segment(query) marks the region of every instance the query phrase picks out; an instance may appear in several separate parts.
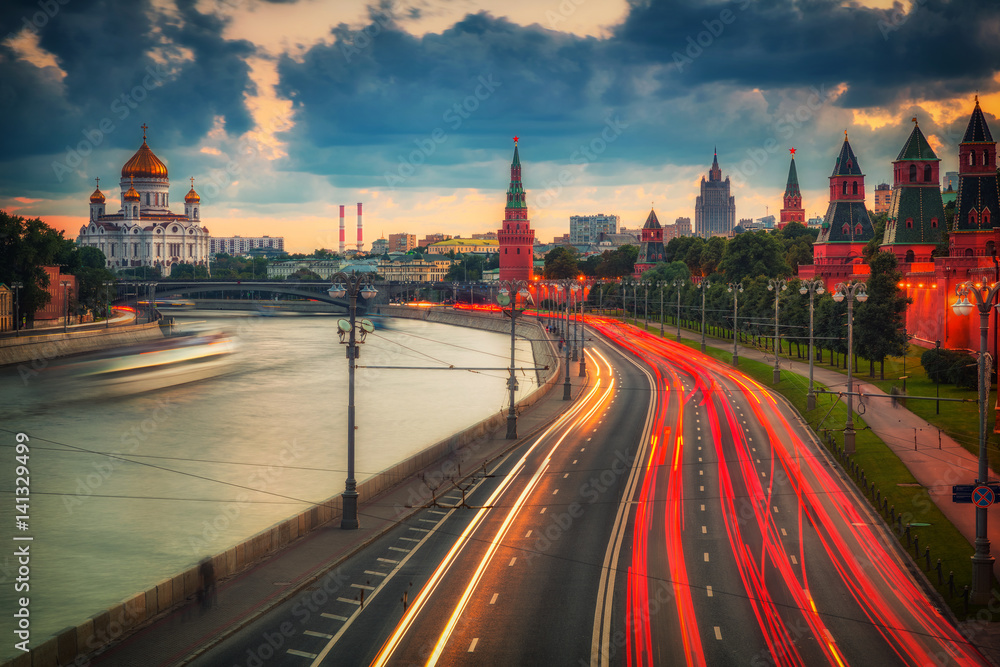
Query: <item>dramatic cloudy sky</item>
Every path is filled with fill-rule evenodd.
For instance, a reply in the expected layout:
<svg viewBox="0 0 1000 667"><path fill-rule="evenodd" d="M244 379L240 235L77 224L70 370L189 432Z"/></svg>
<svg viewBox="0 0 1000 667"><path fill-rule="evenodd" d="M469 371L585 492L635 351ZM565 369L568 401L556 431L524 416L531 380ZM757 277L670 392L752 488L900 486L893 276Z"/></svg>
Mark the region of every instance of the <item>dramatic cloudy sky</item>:
<svg viewBox="0 0 1000 667"><path fill-rule="evenodd" d="M570 214L618 213L626 227L639 227L653 202L662 223L693 214L694 200L716 145L722 169L733 178L738 217L758 217L778 211L793 145L808 216L823 215L828 179L846 129L871 188L891 178L891 163L917 118L947 170L955 170L957 147L977 91L996 133L1000 128L1000 4L993 0L736 0L404 0L372 6L363 0L7 0L0 5L0 209L40 217L74 235L88 215L87 199L98 176L113 211L120 205L119 169L141 143L140 124L149 124L149 146L169 165L174 203L180 201L193 175L203 201L203 218L214 235L284 235L292 251L337 246L338 205L365 202L366 241L394 232L467 234L496 229L501 221L513 136L518 135L532 223L543 242L566 231Z"/></svg>

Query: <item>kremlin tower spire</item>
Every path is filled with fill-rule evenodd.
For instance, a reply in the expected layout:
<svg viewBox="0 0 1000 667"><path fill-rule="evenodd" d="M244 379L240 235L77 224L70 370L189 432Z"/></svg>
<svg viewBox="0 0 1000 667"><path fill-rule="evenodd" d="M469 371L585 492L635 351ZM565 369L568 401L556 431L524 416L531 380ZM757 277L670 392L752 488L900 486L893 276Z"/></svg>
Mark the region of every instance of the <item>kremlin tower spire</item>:
<svg viewBox="0 0 1000 667"><path fill-rule="evenodd" d="M874 236L874 229L865 202L864 177L845 130L845 137L830 180L830 202L817 240L814 244L814 264L840 265L842 270L850 270L848 265L862 261L862 249ZM825 274L827 281L843 279L841 275Z"/></svg>
<svg viewBox="0 0 1000 667"><path fill-rule="evenodd" d="M790 149L791 158L786 188L783 197L783 207L780 212L780 220L778 224L778 229L783 229L788 223L793 221L805 224L804 216L805 212L802 206L802 200L795 163L795 147Z"/></svg>
<svg viewBox="0 0 1000 667"><path fill-rule="evenodd" d="M996 143L993 139L977 97L974 109L962 141L959 145L959 181L954 220L949 238L951 256L967 256L990 255L996 250L998 243L996 222L1000 207L1000 188L998 184Z"/></svg>
<svg viewBox="0 0 1000 667"><path fill-rule="evenodd" d="M532 276L533 260L534 231L530 227L524 189L521 180L521 166L518 149L518 138L514 136L514 151L510 171L510 182L506 197L505 218L498 233L500 264L499 280L530 280Z"/></svg>

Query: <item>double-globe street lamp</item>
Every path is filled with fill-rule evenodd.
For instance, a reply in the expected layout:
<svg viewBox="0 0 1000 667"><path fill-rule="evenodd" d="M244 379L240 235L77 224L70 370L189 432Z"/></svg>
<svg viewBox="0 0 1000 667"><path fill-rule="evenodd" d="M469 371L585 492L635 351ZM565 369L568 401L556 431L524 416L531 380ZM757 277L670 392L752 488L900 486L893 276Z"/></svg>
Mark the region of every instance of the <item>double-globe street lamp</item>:
<svg viewBox="0 0 1000 667"><path fill-rule="evenodd" d="M773 373L773 383L776 384L780 381L780 375L779 354L780 350L779 343L779 297L781 291L787 290L787 281L784 279L769 279L768 284L768 291L775 291L775 318L774 348L775 362Z"/></svg>
<svg viewBox="0 0 1000 667"><path fill-rule="evenodd" d="M839 283L836 287L832 298L840 304L846 297L848 304L848 335L847 346L848 364L847 369L848 373L847 386L847 416L844 433L844 449L846 454L855 454L855 433L853 417L853 303L856 298L862 304L868 299L866 282L851 282L849 283Z"/></svg>
<svg viewBox="0 0 1000 667"><path fill-rule="evenodd" d="M681 294L682 296L681 288L685 286L686 281L682 279L675 279L672 283L673 287L677 290L677 302L676 319L677 333L676 335L677 341L681 341L681 325L680 321L681 301Z"/></svg>
<svg viewBox="0 0 1000 667"><path fill-rule="evenodd" d="M969 315L975 306L980 312L980 351L978 363L979 443L979 461L976 486L987 484L989 471L987 453L986 416L988 393L987 376L987 355L989 316L1000 287L1000 282L991 286L983 284L975 284L970 281L957 286L956 291L959 296L958 300L952 307L956 315L965 316ZM990 542L987 531L987 507L976 506L976 527L975 552L972 557L973 571L971 602L978 604L985 604L990 601L994 558L990 552ZM974 297L975 303L969 301L967 296L971 293Z"/></svg>
<svg viewBox="0 0 1000 667"><path fill-rule="evenodd" d="M702 293L702 316L701 339L701 343L700 348L703 353L707 351L706 340L706 294L708 289L711 285L710 281L706 278L699 282L698 286Z"/></svg>
<svg viewBox="0 0 1000 667"><path fill-rule="evenodd" d="M372 323L365 318L360 324L360 337L356 320L357 310L357 299L359 294L367 301L376 295L377 291L371 283L371 276L367 274L337 272L332 277L333 283L327 291L332 298L342 298L346 295L349 299L349 320L339 319L338 324L339 343L347 345L346 352L349 371L347 431L348 441L348 470L344 493L342 495L342 529L357 529L359 525L357 508L358 502L355 474L355 407L354 402L356 361L359 357L359 343L363 343L367 334L374 330Z"/></svg>
<svg viewBox="0 0 1000 667"><path fill-rule="evenodd" d="M807 397L807 411L811 411L815 409L816 403L816 396L814 390L814 300L815 295L823 295L825 291L824 285L821 279L809 280L801 281L799 291L801 295L809 294L809 300L809 381Z"/></svg>
<svg viewBox="0 0 1000 667"><path fill-rule="evenodd" d="M743 287L741 282L739 283L728 283L728 291L732 293L734 297L733 326L733 337L734 341L733 346L732 364L735 368L739 364L738 349L738 295L743 292Z"/></svg>
<svg viewBox="0 0 1000 667"><path fill-rule="evenodd" d="M571 279L561 279L554 282L554 288L558 294L565 291L565 308L567 327L567 334L569 330L570 298L571 292L577 288L575 280ZM565 367L564 390L563 400L571 400L570 362L570 342L568 338L565 341Z"/></svg>
<svg viewBox="0 0 1000 667"><path fill-rule="evenodd" d="M110 294L110 288L117 285L112 281L104 281L103 286L105 287L106 309L106 328L109 328L112 312ZM116 297L117 295L117 289L116 291Z"/></svg>
<svg viewBox="0 0 1000 667"><path fill-rule="evenodd" d="M579 377L586 377L585 349L585 322L584 320L587 289L582 284L577 287L580 291L579 308L579 320L578 324L579 336Z"/></svg>
<svg viewBox="0 0 1000 667"><path fill-rule="evenodd" d="M497 282L500 289L495 299L501 308L501 312L508 315L511 321L510 338L510 363L508 383L509 395L509 408L507 420L507 439L517 439L517 430L516 425L517 417L516 410L515 393L518 388L515 366L515 329L517 315L523 312L531 298L527 281L523 280L501 280ZM519 295L523 299L519 305L518 301Z"/></svg>
<svg viewBox="0 0 1000 667"><path fill-rule="evenodd" d="M19 337L20 325L19 300L19 290L23 288L23 283L19 281L15 282L12 282L11 286L15 289L15 294L14 301L16 322L15 320L15 335Z"/></svg>

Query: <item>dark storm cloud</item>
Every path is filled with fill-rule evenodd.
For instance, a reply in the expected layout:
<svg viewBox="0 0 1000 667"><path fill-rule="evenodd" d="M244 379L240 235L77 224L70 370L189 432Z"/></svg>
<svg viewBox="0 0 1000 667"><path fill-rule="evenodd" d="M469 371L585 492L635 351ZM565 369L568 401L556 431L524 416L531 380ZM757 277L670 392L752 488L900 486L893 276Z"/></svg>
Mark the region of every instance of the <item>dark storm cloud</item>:
<svg viewBox="0 0 1000 667"><path fill-rule="evenodd" d="M650 60L671 64L670 79L688 88L710 81L724 81L752 87L769 88L849 82L850 90L839 103L852 108L888 104L901 96L946 99L975 88L978 83L991 80L1000 56L1000 41L994 37L1000 15L1000 5L994 0L916 0L908 13L898 4L891 10L871 9L838 0L770 0L762 3L743 0L714 5L688 0L665 0L634 5L624 23L615 29L614 39L639 50Z"/></svg>
<svg viewBox="0 0 1000 667"><path fill-rule="evenodd" d="M27 27L36 34L40 48L53 55L66 76L60 79L54 68L41 69L18 58L9 46L0 46L0 111L8 130L0 149L0 160L6 162L38 155L52 156L52 190L79 187L78 176L72 172L93 153L112 147L136 148L141 140L139 125L147 122L161 146L197 143L210 128L214 117L223 116L227 131L238 135L251 127L251 119L243 101L243 92L252 88L245 59L255 52L251 44L222 39L223 22L214 16L199 13L191 0L179 1L175 14L164 16L153 10L148 2L128 0L67 1L2 3L0 33L4 40Z"/></svg>
<svg viewBox="0 0 1000 667"><path fill-rule="evenodd" d="M837 138L812 136L823 107L855 108L891 104L905 98L949 99L980 87L991 87L1000 47L989 28L1000 20L1000 4L992 0L917 0L910 11L870 9L840 0L777 0L710 3L687 0L634 1L624 22L603 39L579 37L537 25L521 26L484 12L467 16L444 33L412 36L390 16L371 12L372 20L361 30L333 29L334 43L313 46L300 63L287 57L280 64L279 93L294 101L297 125L289 135L292 167L332 176L337 184L388 172L414 171L406 185L426 185L435 167L474 162L506 150L507 136L518 132L530 143L532 159L574 162L579 149L598 136L607 117L619 117L630 126L600 159L601 165L618 159L648 165L707 163L711 145L718 142L734 166L772 139L773 145L816 143L822 151ZM469 101L484 74L502 83L487 99ZM878 160L895 153L895 137L879 135ZM765 106L738 107L747 91L758 88ZM445 133L442 142L428 143L436 130ZM841 82L848 86L841 96L831 94ZM798 120L783 121L787 113L800 113Z"/></svg>

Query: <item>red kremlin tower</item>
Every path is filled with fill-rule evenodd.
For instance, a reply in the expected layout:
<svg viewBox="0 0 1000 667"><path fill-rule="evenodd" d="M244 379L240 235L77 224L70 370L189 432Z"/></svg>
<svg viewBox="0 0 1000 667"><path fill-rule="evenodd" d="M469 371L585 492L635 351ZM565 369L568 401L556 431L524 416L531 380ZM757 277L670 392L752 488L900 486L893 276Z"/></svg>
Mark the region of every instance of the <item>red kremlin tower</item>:
<svg viewBox="0 0 1000 667"><path fill-rule="evenodd" d="M802 206L802 199L794 160L795 148L790 148L791 159L786 188L783 198L783 207L780 212L780 220L778 224L778 229L782 229L790 222L794 221L805 225L805 212Z"/></svg>
<svg viewBox="0 0 1000 667"><path fill-rule="evenodd" d="M503 226L498 232L500 268L499 280L531 280L533 271L533 258L534 232L530 227L524 191L521 180L521 168L517 144L518 138L514 137L514 152L511 167L511 176L508 191Z"/></svg>

